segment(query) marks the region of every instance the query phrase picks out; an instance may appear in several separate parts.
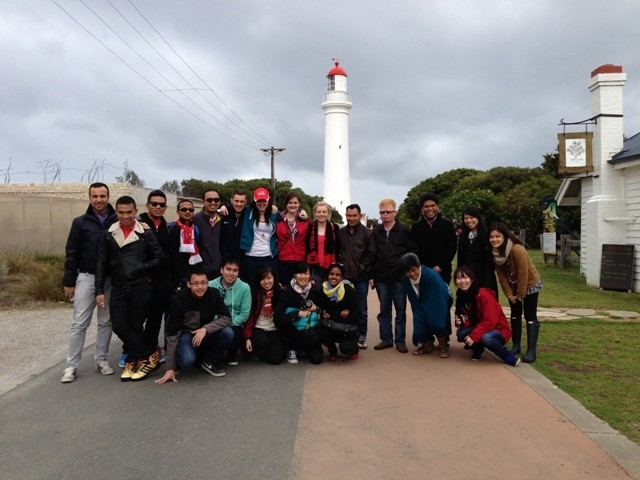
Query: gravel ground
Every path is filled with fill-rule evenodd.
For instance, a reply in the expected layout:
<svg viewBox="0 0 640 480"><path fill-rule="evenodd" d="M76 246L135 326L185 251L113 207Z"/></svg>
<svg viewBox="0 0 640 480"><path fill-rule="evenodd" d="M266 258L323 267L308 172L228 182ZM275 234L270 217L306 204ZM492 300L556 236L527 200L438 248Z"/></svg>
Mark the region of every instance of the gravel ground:
<svg viewBox="0 0 640 480"><path fill-rule="evenodd" d="M0 371L0 395L26 381L31 377L65 360L68 337L68 331L71 323L72 313L72 305L53 305L47 308L21 309L12 309L0 311L0 363L3 367ZM96 322L94 317L87 333L85 347L95 342Z"/></svg>

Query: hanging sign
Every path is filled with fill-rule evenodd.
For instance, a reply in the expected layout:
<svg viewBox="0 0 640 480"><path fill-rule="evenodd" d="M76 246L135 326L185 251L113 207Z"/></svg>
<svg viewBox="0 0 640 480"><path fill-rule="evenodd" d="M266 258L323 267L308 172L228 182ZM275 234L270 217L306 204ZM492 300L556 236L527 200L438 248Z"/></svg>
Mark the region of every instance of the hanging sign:
<svg viewBox="0 0 640 480"><path fill-rule="evenodd" d="M562 174L587 173L593 171L592 152L592 144L593 132L582 132L580 133L564 133L558 134L559 146L559 163L558 172Z"/></svg>

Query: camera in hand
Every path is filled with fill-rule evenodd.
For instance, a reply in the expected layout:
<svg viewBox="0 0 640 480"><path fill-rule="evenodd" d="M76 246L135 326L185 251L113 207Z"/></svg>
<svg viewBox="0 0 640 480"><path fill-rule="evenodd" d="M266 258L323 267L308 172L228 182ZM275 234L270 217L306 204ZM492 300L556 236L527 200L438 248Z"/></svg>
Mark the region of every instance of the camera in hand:
<svg viewBox="0 0 640 480"><path fill-rule="evenodd" d="M309 310L314 306L313 302L309 299L304 299L301 304L300 310Z"/></svg>

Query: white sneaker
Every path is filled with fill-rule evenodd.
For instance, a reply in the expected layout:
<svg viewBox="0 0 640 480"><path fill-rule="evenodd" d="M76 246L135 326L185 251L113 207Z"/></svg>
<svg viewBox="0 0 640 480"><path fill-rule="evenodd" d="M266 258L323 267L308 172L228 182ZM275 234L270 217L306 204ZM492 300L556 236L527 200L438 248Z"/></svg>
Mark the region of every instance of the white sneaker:
<svg viewBox="0 0 640 480"><path fill-rule="evenodd" d="M113 368L109 365L107 361L101 361L97 363L96 364L96 371L104 375L109 375L114 374L114 372Z"/></svg>
<svg viewBox="0 0 640 480"><path fill-rule="evenodd" d="M78 369L71 367L67 367L63 372L63 374L61 378L61 382L64 383L69 383L74 381L76 377L76 370Z"/></svg>
<svg viewBox="0 0 640 480"><path fill-rule="evenodd" d="M289 350L287 353L287 359L288 363L293 364L297 364L298 362L298 360L297 355L295 350Z"/></svg>

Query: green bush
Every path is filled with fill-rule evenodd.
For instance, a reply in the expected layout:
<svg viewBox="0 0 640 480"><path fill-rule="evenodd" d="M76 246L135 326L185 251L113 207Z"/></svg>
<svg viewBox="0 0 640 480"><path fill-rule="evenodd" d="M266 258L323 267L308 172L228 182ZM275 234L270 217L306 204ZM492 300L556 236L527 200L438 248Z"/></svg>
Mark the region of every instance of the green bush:
<svg viewBox="0 0 640 480"><path fill-rule="evenodd" d="M64 297L62 280L62 271L60 263L35 263L30 272L20 274L18 278L17 292L20 297L26 300L47 301L64 301Z"/></svg>
<svg viewBox="0 0 640 480"><path fill-rule="evenodd" d="M9 275L21 274L30 271L34 266L36 262L34 258L34 254L35 253L21 250L16 250L8 252L3 255L3 259L8 271Z"/></svg>

